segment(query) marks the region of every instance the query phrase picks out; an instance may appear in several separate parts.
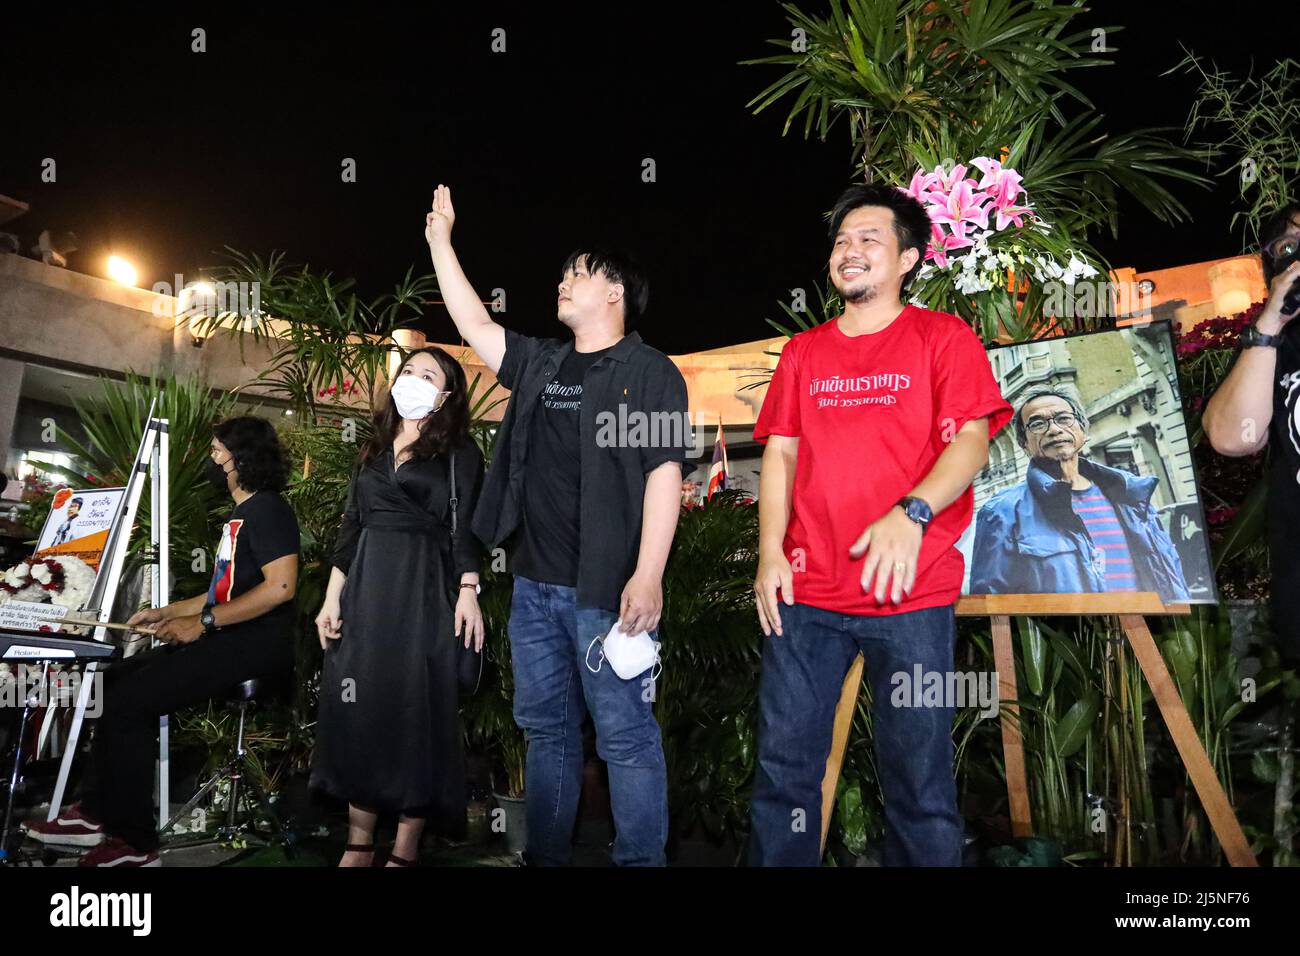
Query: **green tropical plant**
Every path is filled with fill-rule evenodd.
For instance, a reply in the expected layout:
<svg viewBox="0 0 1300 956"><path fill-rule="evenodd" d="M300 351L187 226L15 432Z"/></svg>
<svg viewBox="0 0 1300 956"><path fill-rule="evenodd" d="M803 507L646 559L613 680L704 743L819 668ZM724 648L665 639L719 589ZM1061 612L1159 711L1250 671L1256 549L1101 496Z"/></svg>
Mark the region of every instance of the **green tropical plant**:
<svg viewBox="0 0 1300 956"><path fill-rule="evenodd" d="M355 293L355 281L286 264L282 253L273 253L266 261L255 254L246 254L227 248L231 263L217 271L218 282L232 287L258 290L256 312L209 309L194 318L195 329L205 335L216 331L236 336L243 348L242 333L271 349L270 365L244 386L259 384L271 387L290 401L296 410L313 418L325 394L346 395L355 390L365 398L372 413L387 375L388 363L398 346L394 333L422 319L422 306L437 293L433 275L414 276L411 268L392 292L366 301Z"/></svg>
<svg viewBox="0 0 1300 956"><path fill-rule="evenodd" d="M246 749L245 767L265 793L274 794L280 791L288 775L308 770L314 741L313 723L299 719L299 713L292 704L275 703L259 704L247 712L244 728L244 738ZM230 760L238 730L238 712L221 701L211 701L205 704L183 710L176 715L175 738L178 745L191 747L204 755L199 768L199 777L203 779Z"/></svg>
<svg viewBox="0 0 1300 956"><path fill-rule="evenodd" d="M688 836L698 830L717 844L728 838L738 841L747 828L749 791L754 770L758 680L762 637L753 608L753 583L757 568L757 508L737 490L720 491L698 508L683 509L663 578L664 604L659 627L664 669L657 682L655 712L662 731L668 773L670 819L675 832Z"/></svg>
<svg viewBox="0 0 1300 956"><path fill-rule="evenodd" d="M496 409L508 401L507 397L498 394L494 397L501 384L495 381L485 389L482 386L482 373L477 373L468 384L468 399L471 422L471 433L484 455L485 461L490 462L495 446L499 424L489 417Z"/></svg>
<svg viewBox="0 0 1300 956"><path fill-rule="evenodd" d="M789 70L748 103L757 113L793 96L784 132L802 117L804 135L826 138L841 116L846 121L853 154L865 179L905 184L916 166L1011 151L1008 163L1021 171L1039 209L1050 221L1081 231L1098 223L1118 228L1116 200L1119 190L1133 196L1163 223L1187 219L1186 207L1161 183L1161 178L1204 184L1204 177L1183 167L1204 153L1174 145L1155 128L1113 137L1098 129L1101 120L1087 96L1066 77L1074 70L1110 66L1106 38L1123 28L1076 29L1073 21L1086 10L1082 3L1045 0L831 0L828 16L808 15L793 4L783 4L796 38L769 41L785 52L744 63L785 66Z"/></svg>
<svg viewBox="0 0 1300 956"><path fill-rule="evenodd" d="M1288 58L1277 63L1258 79L1249 75L1241 81L1189 52L1186 58L1168 72L1183 71L1200 75L1201 82L1186 124L1187 137L1206 136L1205 150L1222 164L1218 177L1235 177L1242 207L1234 213L1232 225L1243 224L1243 252L1254 251L1262 218L1294 198L1300 180L1300 63Z"/></svg>
<svg viewBox="0 0 1300 956"><path fill-rule="evenodd" d="M1131 196L1164 223L1186 220L1188 212L1164 181L1206 186L1210 181L1187 166L1207 154L1172 143L1165 131L1153 129L1113 135L1101 128L1103 118L1069 77L1073 70L1108 66L1106 37L1120 27L1081 29L1073 22L1085 9L1081 3L1046 0L832 0L827 16L807 14L793 4L784 5L794 38L769 41L784 52L745 63L787 67L787 72L748 103L756 113L791 99L784 132L802 120L803 135L825 139L842 117L846 122L852 154L864 179L905 187L915 172L989 156L1018 171L1036 213L1051 229L1028 225L996 233L989 241L989 255L1003 255L1008 282L975 294L957 289L957 270L933 270L916 281L910 293L919 304L962 316L986 337L1017 341L1049 331L1080 331L1110 315L1109 308L1060 308L1052 288L1061 283L1030 267L1026 260L1039 255L1063 264L1075 258L1104 274L1106 265L1089 240L1100 226L1118 232L1118 196ZM1108 293L1098 282L1090 301Z"/></svg>
<svg viewBox="0 0 1300 956"><path fill-rule="evenodd" d="M1275 650L1269 648L1259 655L1261 666L1253 676L1246 680L1233 649L1233 629L1229 607L1196 607L1188 618L1171 618L1158 643L1200 739L1229 798L1234 803L1239 764L1248 763L1254 777L1270 784L1276 780L1260 775L1261 755L1266 752L1257 738L1258 730L1242 715L1258 714L1274 702L1280 688L1283 697L1293 699L1300 686L1294 671L1282 667ZM1222 853L1191 785L1183 786L1181 857L1216 860ZM1250 650L1268 648L1267 629L1246 628ZM1289 745L1284 744L1271 753L1286 755ZM1180 764L1176 770L1185 777Z"/></svg>
<svg viewBox="0 0 1300 956"><path fill-rule="evenodd" d="M508 626L514 579L495 561L487 561L481 576L480 606L484 619L485 635L483 672L479 692L462 705L462 715L470 748L489 756L500 773L495 785L504 796L520 798L524 793L526 745L524 733L515 722L513 715L514 689Z"/></svg>

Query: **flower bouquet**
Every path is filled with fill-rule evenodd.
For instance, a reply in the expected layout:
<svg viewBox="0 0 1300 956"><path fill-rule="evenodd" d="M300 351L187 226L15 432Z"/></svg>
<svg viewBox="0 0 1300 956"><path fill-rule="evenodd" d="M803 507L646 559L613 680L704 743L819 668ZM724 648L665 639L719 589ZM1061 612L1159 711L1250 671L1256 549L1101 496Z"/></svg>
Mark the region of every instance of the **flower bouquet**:
<svg viewBox="0 0 1300 956"><path fill-rule="evenodd" d="M1079 281L1096 279L1100 272L1057 230L1035 213L1017 171L990 157L977 157L967 164L936 165L930 173L918 167L908 187L898 187L924 205L931 221L931 236L920 270L911 287L912 302L923 307L952 312L967 320L987 341L1009 336L1013 341L1030 337L1043 320L1046 294L1052 284L1070 290ZM967 174L974 168L981 177Z"/></svg>
<svg viewBox="0 0 1300 956"><path fill-rule="evenodd" d="M60 556L56 558L35 558L22 562L0 574L0 607L10 602L46 603L66 607L71 611L81 610L90 598L96 578L96 572L78 558L70 556ZM0 697L11 698L17 678L8 664L0 664ZM60 632L69 634L90 635L90 628L61 625ZM56 673L62 672L63 666L56 663L53 668ZM48 625L41 625L40 630L49 630Z"/></svg>
<svg viewBox="0 0 1300 956"><path fill-rule="evenodd" d="M26 560L4 572L0 577L0 605L12 601L23 601L35 603L51 603L74 611L82 608L91 595L96 575L89 565L74 556L61 556Z"/></svg>

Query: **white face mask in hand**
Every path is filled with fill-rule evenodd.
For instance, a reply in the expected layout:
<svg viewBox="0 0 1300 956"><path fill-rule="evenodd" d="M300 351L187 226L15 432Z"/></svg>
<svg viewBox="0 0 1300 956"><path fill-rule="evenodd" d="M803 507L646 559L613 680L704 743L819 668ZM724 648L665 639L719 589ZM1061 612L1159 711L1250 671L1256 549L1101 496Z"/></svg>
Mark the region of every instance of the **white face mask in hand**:
<svg viewBox="0 0 1300 956"><path fill-rule="evenodd" d="M606 636L597 636L588 647L586 665L591 672L598 673L605 660L609 662L616 675L624 680L631 680L653 666L660 665L660 670L652 673L651 680L656 679L662 668L659 659L660 642L653 641L645 630L629 635L621 630L622 621L618 620ZM598 642L602 643L600 660L595 668L590 662L591 651Z"/></svg>
<svg viewBox="0 0 1300 956"><path fill-rule="evenodd" d="M433 411L441 391L430 383L413 375L400 375L391 388L390 392L400 416L404 419L421 420Z"/></svg>

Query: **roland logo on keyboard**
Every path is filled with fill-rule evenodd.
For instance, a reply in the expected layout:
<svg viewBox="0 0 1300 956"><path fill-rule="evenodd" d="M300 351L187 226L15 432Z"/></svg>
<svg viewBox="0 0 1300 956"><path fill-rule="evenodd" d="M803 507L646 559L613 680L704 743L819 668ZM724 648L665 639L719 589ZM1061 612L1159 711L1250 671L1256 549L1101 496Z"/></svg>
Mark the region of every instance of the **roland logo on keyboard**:
<svg viewBox="0 0 1300 956"><path fill-rule="evenodd" d="M90 892L82 893L77 885L73 885L68 893L56 893L51 896L50 926L55 927L77 928L94 927L129 927L134 936L148 936L151 931L151 894L147 892Z"/></svg>
<svg viewBox="0 0 1300 956"><path fill-rule="evenodd" d="M5 655L6 659L45 659L57 656L73 657L70 651L60 655L56 655L52 652L44 648L16 645L11 647Z"/></svg>
<svg viewBox="0 0 1300 956"><path fill-rule="evenodd" d="M8 672L0 671L0 711L29 706L35 708L58 707L75 709L84 687L87 691L85 718L92 719L100 717L103 709L103 674L97 671L89 676L80 671L61 670L44 673L44 667L33 664L11 665Z"/></svg>

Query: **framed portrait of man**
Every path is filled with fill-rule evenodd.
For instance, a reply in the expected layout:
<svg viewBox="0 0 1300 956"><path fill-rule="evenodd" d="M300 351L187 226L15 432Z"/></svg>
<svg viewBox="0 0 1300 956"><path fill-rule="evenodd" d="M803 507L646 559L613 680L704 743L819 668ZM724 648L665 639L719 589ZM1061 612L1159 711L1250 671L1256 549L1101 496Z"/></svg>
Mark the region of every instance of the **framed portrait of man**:
<svg viewBox="0 0 1300 956"><path fill-rule="evenodd" d="M1217 597L1203 511L1178 380L1172 331L1168 322L1153 323L990 348L989 359L1004 396L1014 408L1014 418L993 440L988 464L974 480L975 519L957 546L967 560L963 593L972 595L1155 592L1166 603L1214 603Z"/></svg>
<svg viewBox="0 0 1300 956"><path fill-rule="evenodd" d="M117 515L126 489L117 487L73 491L67 487L59 489L52 500L50 512L38 538L34 556L38 558L71 555L84 561L94 570L98 570L114 519Z"/></svg>

